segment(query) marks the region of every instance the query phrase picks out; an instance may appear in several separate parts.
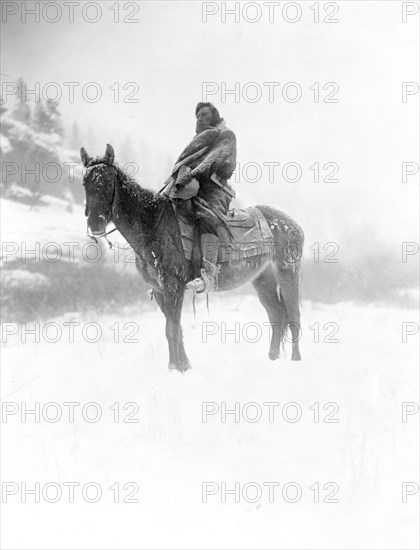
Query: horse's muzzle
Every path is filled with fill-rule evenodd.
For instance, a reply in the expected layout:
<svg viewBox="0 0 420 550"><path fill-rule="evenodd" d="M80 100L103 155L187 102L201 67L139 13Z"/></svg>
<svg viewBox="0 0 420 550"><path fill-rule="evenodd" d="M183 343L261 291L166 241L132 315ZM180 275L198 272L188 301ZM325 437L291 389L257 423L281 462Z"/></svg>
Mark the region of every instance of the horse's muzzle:
<svg viewBox="0 0 420 550"><path fill-rule="evenodd" d="M96 222L92 222L88 217L88 228L91 234L95 236L101 236L106 233L107 221L105 216L101 215L99 215L95 221Z"/></svg>

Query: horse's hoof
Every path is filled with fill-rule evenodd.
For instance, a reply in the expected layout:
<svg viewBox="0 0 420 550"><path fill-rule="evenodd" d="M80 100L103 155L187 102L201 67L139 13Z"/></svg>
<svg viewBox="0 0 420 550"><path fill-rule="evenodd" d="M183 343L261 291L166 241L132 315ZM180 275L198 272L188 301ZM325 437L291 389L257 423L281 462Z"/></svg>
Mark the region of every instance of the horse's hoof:
<svg viewBox="0 0 420 550"><path fill-rule="evenodd" d="M191 369L191 366L188 360L183 360L185 361L180 361L178 364L178 370L183 373Z"/></svg>
<svg viewBox="0 0 420 550"><path fill-rule="evenodd" d="M299 361L301 360L301 356L300 352L292 352L291 360L294 361Z"/></svg>
<svg viewBox="0 0 420 550"><path fill-rule="evenodd" d="M182 373L186 372L187 370L191 369L191 365L190 365L189 361L179 362L178 364L170 362L169 361L168 367L169 371L176 370Z"/></svg>
<svg viewBox="0 0 420 550"><path fill-rule="evenodd" d="M270 350L268 355L269 359L273 361L279 359L280 355L279 351Z"/></svg>

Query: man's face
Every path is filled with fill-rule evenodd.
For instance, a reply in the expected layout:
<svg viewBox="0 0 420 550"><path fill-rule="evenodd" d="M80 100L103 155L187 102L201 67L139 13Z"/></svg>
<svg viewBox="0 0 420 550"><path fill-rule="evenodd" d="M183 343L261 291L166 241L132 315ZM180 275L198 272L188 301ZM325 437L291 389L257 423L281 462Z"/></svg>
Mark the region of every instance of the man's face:
<svg viewBox="0 0 420 550"><path fill-rule="evenodd" d="M211 111L209 107L202 107L198 112L196 118L196 132L199 133L210 127L211 125L212 116L213 116Z"/></svg>

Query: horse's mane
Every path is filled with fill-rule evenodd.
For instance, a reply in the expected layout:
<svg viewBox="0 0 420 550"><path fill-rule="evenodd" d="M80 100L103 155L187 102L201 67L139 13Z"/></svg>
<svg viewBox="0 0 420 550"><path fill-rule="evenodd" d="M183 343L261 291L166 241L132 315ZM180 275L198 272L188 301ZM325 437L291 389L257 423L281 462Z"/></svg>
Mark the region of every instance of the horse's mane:
<svg viewBox="0 0 420 550"><path fill-rule="evenodd" d="M147 203L151 206L159 204L164 198L151 190L143 187L131 176L126 173L123 169L118 166L114 165L117 175L117 179L122 189L127 189L130 193L132 193L136 196L137 200L143 203Z"/></svg>
<svg viewBox="0 0 420 550"><path fill-rule="evenodd" d="M110 166L114 168L117 176L117 181L121 188L127 190L130 195L133 195L133 204L137 203L141 203L143 207L156 207L166 199L157 193L149 189L142 187L133 177L129 175L119 166L115 164L111 164L103 157L98 156L94 159L92 158L88 163L87 168L90 168L96 165L103 164Z"/></svg>

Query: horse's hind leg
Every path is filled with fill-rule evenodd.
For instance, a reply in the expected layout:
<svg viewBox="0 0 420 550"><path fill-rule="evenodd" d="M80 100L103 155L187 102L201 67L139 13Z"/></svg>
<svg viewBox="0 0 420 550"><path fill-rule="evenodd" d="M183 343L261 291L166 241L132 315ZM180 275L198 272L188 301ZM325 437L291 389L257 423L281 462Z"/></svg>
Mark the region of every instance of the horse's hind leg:
<svg viewBox="0 0 420 550"><path fill-rule="evenodd" d="M287 313L287 320L288 326L291 332L292 340L292 353L291 360L301 360L301 356L299 348L299 342L301 334L300 307L300 265L296 265L294 269L277 269L276 274L276 278L279 284L280 294L280 298L284 303Z"/></svg>
<svg viewBox="0 0 420 550"><path fill-rule="evenodd" d="M285 310L283 304L280 302L277 290L278 284L273 273L272 267L270 264L264 272L257 277L252 283L257 292L260 301L266 310L268 315L272 330L271 342L269 352L269 357L272 361L278 359L280 354L280 344L282 341L285 328L285 322L287 321L284 317Z"/></svg>

